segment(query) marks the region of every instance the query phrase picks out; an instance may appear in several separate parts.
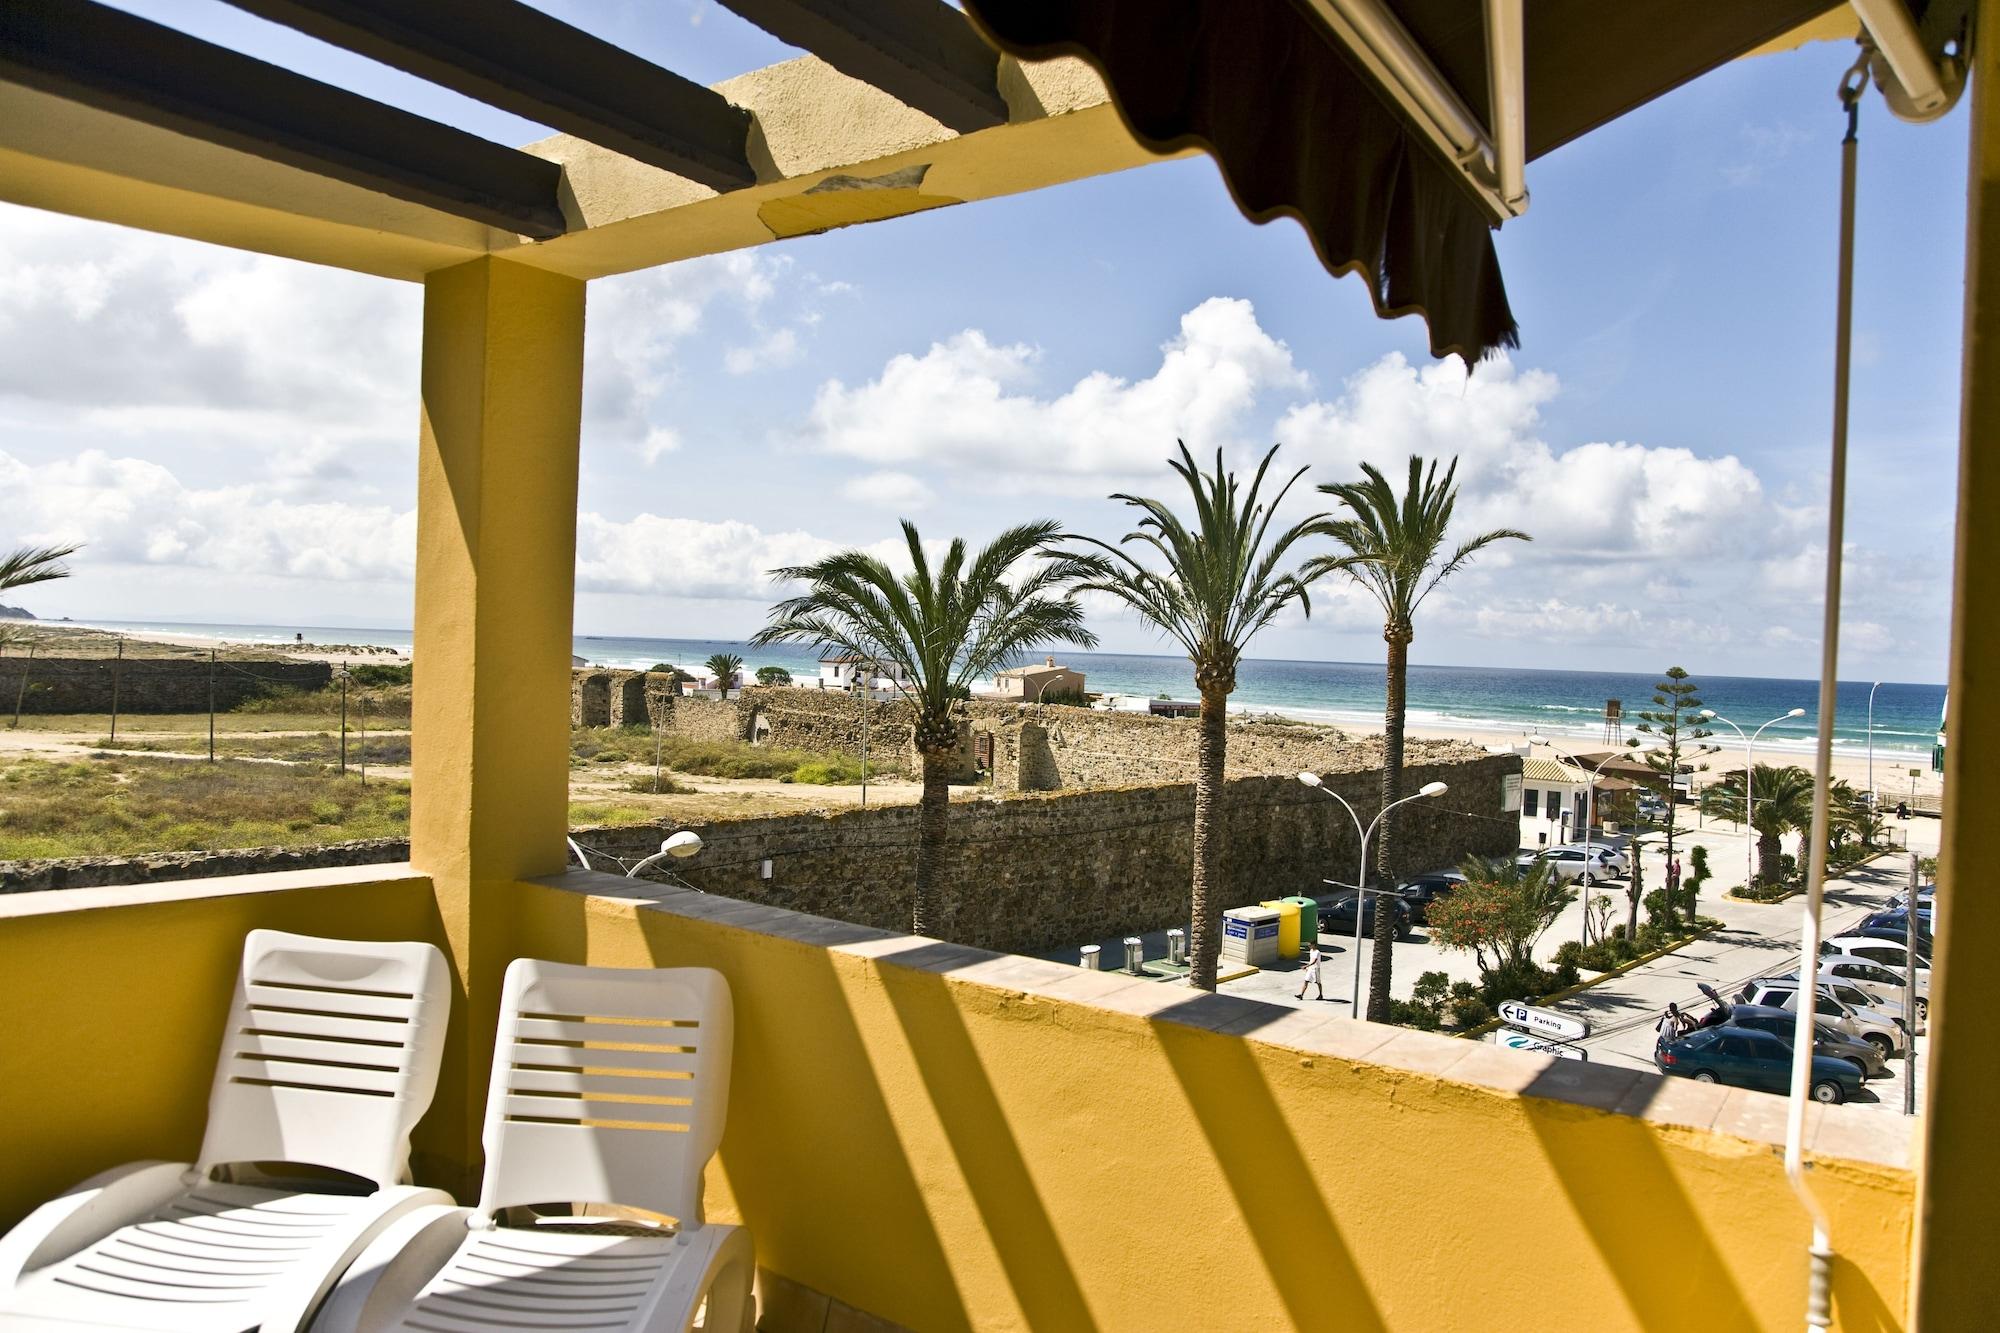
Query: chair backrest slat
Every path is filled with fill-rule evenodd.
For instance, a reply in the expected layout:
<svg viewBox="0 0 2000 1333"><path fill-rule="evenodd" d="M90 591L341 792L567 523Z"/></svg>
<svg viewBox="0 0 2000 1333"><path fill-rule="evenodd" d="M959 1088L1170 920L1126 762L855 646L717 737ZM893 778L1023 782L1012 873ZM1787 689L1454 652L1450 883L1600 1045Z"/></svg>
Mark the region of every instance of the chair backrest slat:
<svg viewBox="0 0 2000 1333"><path fill-rule="evenodd" d="M478 1211L483 1218L519 1204L617 1204L665 1214L686 1227L701 1224L702 1173L720 1143L727 1103L734 1016L726 981L713 969L607 969L519 959L507 969L484 1135L486 1167Z"/></svg>
<svg viewBox="0 0 2000 1333"><path fill-rule="evenodd" d="M433 1099L451 996L448 970L442 952L427 943L345 941L260 930L249 933L214 1081L199 1167L204 1173L220 1165L253 1161L303 1164L338 1169L386 1186L408 1177L409 1133Z"/></svg>

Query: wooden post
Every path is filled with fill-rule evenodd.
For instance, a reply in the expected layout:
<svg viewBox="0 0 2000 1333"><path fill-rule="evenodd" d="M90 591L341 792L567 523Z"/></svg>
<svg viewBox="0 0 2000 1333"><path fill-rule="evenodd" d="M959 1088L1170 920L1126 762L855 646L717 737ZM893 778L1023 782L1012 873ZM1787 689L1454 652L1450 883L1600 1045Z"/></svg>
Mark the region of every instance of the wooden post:
<svg viewBox="0 0 2000 1333"><path fill-rule="evenodd" d="M208 677L208 760L211 764L215 762L215 680L216 649L211 647Z"/></svg>
<svg viewBox="0 0 2000 1333"><path fill-rule="evenodd" d="M340 737L339 748L340 773L346 775L348 764L347 748L348 706L348 691L349 673L344 662L341 669Z"/></svg>
<svg viewBox="0 0 2000 1333"><path fill-rule="evenodd" d="M10 729L18 729L26 690L35 654L38 644L31 644L24 663L22 675L18 684L13 719Z"/></svg>
<svg viewBox="0 0 2000 1333"><path fill-rule="evenodd" d="M114 661L111 702L109 739L115 743L119 709L120 680L122 669L123 639L121 635L117 642L117 654Z"/></svg>

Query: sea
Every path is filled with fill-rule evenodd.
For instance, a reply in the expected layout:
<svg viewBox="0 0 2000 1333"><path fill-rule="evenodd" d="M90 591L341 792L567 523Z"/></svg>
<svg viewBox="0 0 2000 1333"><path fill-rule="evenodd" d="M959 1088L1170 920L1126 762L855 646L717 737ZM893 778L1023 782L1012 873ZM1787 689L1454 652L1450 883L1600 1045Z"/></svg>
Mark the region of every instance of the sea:
<svg viewBox="0 0 2000 1333"><path fill-rule="evenodd" d="M1607 700L1622 701L1625 738L1633 736L1634 713L1649 707L1657 676L1611 672L1412 664L1408 673L1408 716L1412 725L1538 733L1594 745L1604 739ZM1379 725L1384 701L1383 664L1251 659L1242 662L1231 708L1338 725ZM1835 737L1836 750L1859 755L1870 742L1870 688L1874 691L1872 737L1877 758L1928 768L1944 707L1946 689L1939 684L1844 681L1838 688ZM1697 675L1701 701L1749 731L1797 706L1805 715L1769 726L1758 741L1760 750L1809 754L1816 735L1817 680ZM705 658L722 651L742 656L748 674L763 666L780 666L804 681L817 678L817 652L790 645L756 648L740 641L578 635L573 654L605 668L642 669L665 663L699 674ZM1147 698L1194 698L1192 669L1184 657L1057 650L1058 661L1085 673L1089 690L1113 696L1125 707L1144 708ZM72 622L124 632L193 635L280 647L301 633L308 643L378 646L409 652L413 635L406 629L120 621ZM1734 732L1717 725L1722 742L1734 741Z"/></svg>

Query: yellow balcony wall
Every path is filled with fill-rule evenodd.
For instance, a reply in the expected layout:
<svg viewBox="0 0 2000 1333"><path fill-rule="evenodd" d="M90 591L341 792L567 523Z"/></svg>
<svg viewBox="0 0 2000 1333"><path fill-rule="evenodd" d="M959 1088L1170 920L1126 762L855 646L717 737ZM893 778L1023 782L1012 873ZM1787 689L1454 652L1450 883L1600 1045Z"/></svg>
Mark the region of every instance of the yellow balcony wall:
<svg viewBox="0 0 2000 1333"><path fill-rule="evenodd" d="M731 980L738 1028L729 1129L710 1186L710 1216L752 1225L767 1278L766 1329L817 1328L828 1298L917 1329L1220 1327L1730 1329L1795 1325L1805 1287L1805 1225L1778 1166L1782 1104L1775 1098L1598 1067L1540 1062L1476 1045L891 934L718 897L576 872L547 881L486 886L473 907L507 953L614 966L716 966ZM117 1161L193 1154L243 934L258 926L356 937L443 940L433 883L405 867L368 867L133 888L28 894L0 904L0 974L8 977L0 1078L0 1222ZM1834 1215L1840 1327L1901 1327L1914 1192L1906 1121L1877 1111L1812 1108L1815 1182ZM416 1166L420 1181L467 1176L475 1148L444 1133ZM491 1019L497 975L455 1002ZM486 1053L459 1050L451 1058L485 1078Z"/></svg>

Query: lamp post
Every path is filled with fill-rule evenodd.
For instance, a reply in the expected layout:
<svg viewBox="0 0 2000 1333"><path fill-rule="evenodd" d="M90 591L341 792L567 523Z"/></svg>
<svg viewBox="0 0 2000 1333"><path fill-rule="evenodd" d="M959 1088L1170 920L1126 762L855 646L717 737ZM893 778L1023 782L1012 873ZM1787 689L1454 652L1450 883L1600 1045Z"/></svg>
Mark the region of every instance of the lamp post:
<svg viewBox="0 0 2000 1333"><path fill-rule="evenodd" d="M1779 722L1803 716L1806 710L1795 707L1787 712L1762 724L1746 736L1741 726L1722 716L1712 709L1703 709L1697 716L1704 721L1718 721L1730 726L1746 743L1746 765L1744 774L1746 861L1746 891L1755 883L1754 865L1755 833L1751 823L1754 806L1753 782L1755 741L1764 729Z"/></svg>
<svg viewBox="0 0 2000 1333"><path fill-rule="evenodd" d="M1370 890L1365 887L1368 863L1367 846L1375 828L1391 809L1407 802L1444 793L1448 788L1444 782L1434 781L1426 784L1417 792L1386 805L1365 828L1351 805L1342 796L1325 786L1318 773L1306 771L1298 774L1298 778L1304 785L1323 792L1340 803L1354 822L1360 837L1360 855L1356 886L1355 923L1350 1013L1358 1016L1360 1011L1360 946L1364 913L1368 892L1385 893L1393 890Z"/></svg>
<svg viewBox="0 0 2000 1333"><path fill-rule="evenodd" d="M1877 681L1872 684L1868 699L1867 720L1867 779L1868 797L1871 810L1875 808L1875 790L1873 780L1873 707L1875 695L1881 682Z"/></svg>
<svg viewBox="0 0 2000 1333"><path fill-rule="evenodd" d="M1590 860L1594 845L1591 841L1591 830L1594 826L1594 797L1595 785L1605 765L1622 754L1641 753L1646 747L1632 747L1624 751L1612 750L1592 769L1587 770L1585 823L1583 836L1584 856L1584 871L1583 920L1580 941L1587 945L1590 919L1589 890L1595 885L1590 870ZM1543 746L1554 751L1584 772L1583 762L1565 749L1556 745L1544 736L1537 735L1530 738L1530 744Z"/></svg>

